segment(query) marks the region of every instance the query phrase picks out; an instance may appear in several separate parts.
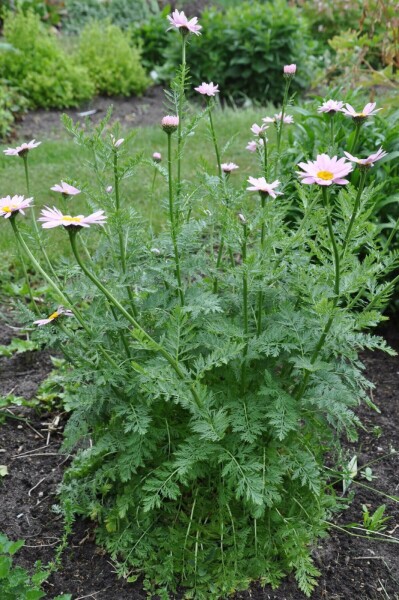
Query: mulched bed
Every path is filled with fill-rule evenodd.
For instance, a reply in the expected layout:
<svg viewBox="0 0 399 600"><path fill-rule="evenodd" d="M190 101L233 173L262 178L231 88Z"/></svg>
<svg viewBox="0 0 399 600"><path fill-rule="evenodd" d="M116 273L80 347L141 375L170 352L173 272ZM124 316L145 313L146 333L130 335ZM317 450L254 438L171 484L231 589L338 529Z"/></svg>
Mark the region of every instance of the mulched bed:
<svg viewBox="0 0 399 600"><path fill-rule="evenodd" d="M56 491L69 457L59 453L65 416L61 416L60 429L52 433L47 446L48 426L55 414L37 414L25 408L20 414L30 419L30 426L10 418L0 427L0 463L8 465L9 473L0 484L0 530L13 539L26 539L26 545L17 555L18 563L29 569L37 559L47 564L52 558L63 533L62 520L51 508L57 502ZM330 538L322 541L314 550L315 561L322 574L317 588L312 595L312 600L378 600L399 600L399 555L395 544L375 542L350 536L332 529ZM373 473L377 478L370 485L391 494L399 495L397 472L398 455L391 451L399 448L399 437L396 425L399 403L399 357L390 357L378 352L364 356L368 376L376 385L373 400L381 408L381 414L377 414L366 407L361 407L358 412L367 430L361 432L359 443L346 445L352 455L357 453L359 466L384 455L389 455L372 465ZM69 591L76 600L84 597L96 600L144 600L146 596L139 583L129 584L117 578L111 561L94 542L94 524L82 520L75 523L74 531L62 559L62 566L44 586L50 598ZM34 396L39 384L52 368L47 353L39 352L16 356L11 359L0 359L0 394L11 392L30 398ZM338 522L342 524L361 520L361 505L366 504L371 512L384 502L391 517L387 529L399 537L399 510L398 505L364 488L356 487L356 497L350 509L342 514ZM289 576L278 590L254 586L250 593L236 594L236 600L304 600L293 579ZM0 327L0 343L7 343L15 333L4 322ZM391 344L399 349L399 336L392 325L385 335ZM378 437L375 427L380 427L383 433Z"/></svg>

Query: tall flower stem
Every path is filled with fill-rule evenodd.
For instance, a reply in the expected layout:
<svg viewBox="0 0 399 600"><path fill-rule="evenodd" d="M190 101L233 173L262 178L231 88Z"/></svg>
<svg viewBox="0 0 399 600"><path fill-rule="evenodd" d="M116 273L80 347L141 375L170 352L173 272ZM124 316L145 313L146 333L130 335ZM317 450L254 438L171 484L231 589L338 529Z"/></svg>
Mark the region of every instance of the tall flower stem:
<svg viewBox="0 0 399 600"><path fill-rule="evenodd" d="M74 315L84 330L92 337L92 332L86 324L83 317L78 309L72 305L66 295L61 290L56 283L41 266L35 258L20 233L15 218L9 218L10 222L17 240L20 246L28 256L34 267L50 285L64 304L69 305ZM118 368L118 365L104 348L100 347L99 349L102 354L114 368Z"/></svg>
<svg viewBox="0 0 399 600"><path fill-rule="evenodd" d="M244 394L246 382L246 358L248 350L247 340L249 329L248 299L248 275L246 262L247 256L247 242L248 234L247 225L244 221L243 226L243 237L241 249L243 270L242 281L242 290L243 312L243 326L246 342L243 351L243 359L241 371L241 390Z"/></svg>
<svg viewBox="0 0 399 600"><path fill-rule="evenodd" d="M169 214L171 229L171 234L174 251L175 267L175 271L178 287L178 292L181 305L184 306L184 295L182 285L180 266L180 259L177 241L177 236L174 203L173 190L172 167L171 133L167 133L168 143L168 178L169 200Z"/></svg>
<svg viewBox="0 0 399 600"><path fill-rule="evenodd" d="M212 105L210 101L208 101L208 111L212 140L214 145L217 163L219 179L222 181L222 172L220 154L217 142L214 126L212 114Z"/></svg>
<svg viewBox="0 0 399 600"><path fill-rule="evenodd" d="M120 197L119 184L118 161L118 156L117 149L113 148L113 163L114 177L115 199L115 204L116 214L118 221L117 226L118 230L118 234L120 254L120 258L123 274L126 278L127 267L126 269L126 251L124 238L120 220ZM137 312L133 295L130 285L127 285L127 290L131 309L134 315L137 316Z"/></svg>
<svg viewBox="0 0 399 600"><path fill-rule="evenodd" d="M332 152L335 144L335 135L334 128L335 114L336 113L332 112L330 118L330 144Z"/></svg>
<svg viewBox="0 0 399 600"><path fill-rule="evenodd" d="M35 215L34 207L31 211L33 229L34 227L35 236L41 252L50 271L53 277L57 279L57 277L50 260L42 243ZM28 154L25 154L21 157L23 158L25 175L27 194L30 195L30 183L28 163Z"/></svg>
<svg viewBox="0 0 399 600"><path fill-rule="evenodd" d="M364 188L367 176L367 170L365 169L361 171L360 181L355 201L353 210L350 221L348 226L343 245L341 255L342 259L345 254L350 237L354 222L357 215L360 203L361 198Z"/></svg>
<svg viewBox="0 0 399 600"><path fill-rule="evenodd" d="M157 174L157 170L158 169L154 168L154 173L152 181L150 196L151 207L150 208L149 222L151 231L152 231L153 215L154 203L155 185Z"/></svg>
<svg viewBox="0 0 399 600"><path fill-rule="evenodd" d="M323 331L313 352L310 360L311 366L315 363L324 345L325 341L333 323L335 316L335 310L339 302L340 286L340 256L335 238L331 219L328 189L323 185L322 190L324 205L327 211L327 224L333 251L335 276L334 281L334 299L331 314L324 327ZM297 390L296 397L297 400L301 399L306 390L311 371L306 371L303 381Z"/></svg>
<svg viewBox="0 0 399 600"><path fill-rule="evenodd" d="M78 251L76 240L77 236L78 230L68 229L69 236L73 253L78 264L85 274L113 305L126 319L133 327L139 335L141 339L146 341L150 349L160 353L168 362L181 380L186 381L186 378L177 360L160 344L145 331L138 322L121 304L113 295L87 267L82 260ZM197 405L201 407L202 403L192 382L189 389Z"/></svg>
<svg viewBox="0 0 399 600"><path fill-rule="evenodd" d="M179 121L177 133L178 138L177 141L177 182L176 186L177 198L180 199L181 187L181 161L182 139L182 123L183 103L185 92L186 59L186 49L187 33L183 31L181 32L182 48L181 77L178 104L178 113Z"/></svg>
<svg viewBox="0 0 399 600"><path fill-rule="evenodd" d="M261 234L261 241L260 245L261 251L260 265L262 266L263 262L263 256L265 237L265 229L264 212L266 200L266 195L261 192L261 211L262 215ZM257 318L257 336L259 336L261 332L262 323L263 301L263 291L259 289L258 296L258 300L257 305L258 303Z"/></svg>
<svg viewBox="0 0 399 600"><path fill-rule="evenodd" d="M30 283L29 277L25 261L20 247L18 244L18 255L21 265L26 283L28 288L28 292L32 306L37 315L41 314L40 313L35 300L34 297Z"/></svg>
<svg viewBox="0 0 399 600"><path fill-rule="evenodd" d="M355 135L354 138L350 151L351 154L355 153L357 146L358 141L362 124L362 120L358 120L360 121L356 121Z"/></svg>
<svg viewBox="0 0 399 600"><path fill-rule="evenodd" d="M276 146L277 152L277 158L276 173L278 174L280 166L280 161L281 157L280 155L281 141L284 124L284 118L287 104L288 100L288 94L291 82L291 77L287 77L285 87L282 106L281 117L280 123L278 125Z"/></svg>
<svg viewBox="0 0 399 600"><path fill-rule="evenodd" d="M264 176L267 181L268 178L268 152L267 145L266 136L264 136L263 141L263 150L264 170Z"/></svg>

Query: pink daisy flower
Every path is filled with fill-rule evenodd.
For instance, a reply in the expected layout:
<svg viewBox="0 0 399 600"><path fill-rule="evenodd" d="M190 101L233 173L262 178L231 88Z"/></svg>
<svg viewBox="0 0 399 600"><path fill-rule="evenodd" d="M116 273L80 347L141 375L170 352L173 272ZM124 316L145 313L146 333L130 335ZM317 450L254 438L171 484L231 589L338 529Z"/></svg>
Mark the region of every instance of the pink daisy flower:
<svg viewBox="0 0 399 600"><path fill-rule="evenodd" d="M173 11L172 16L168 15L167 18L171 25L168 29L169 30L174 28L181 29L183 34L193 33L196 35L201 35L200 30L202 29L202 25L198 25L198 18L194 17L189 20L188 19L183 11L179 12L178 10Z"/></svg>
<svg viewBox="0 0 399 600"><path fill-rule="evenodd" d="M329 186L335 183L336 184L343 185L350 182L345 178L353 169L352 165L343 158L337 159L337 155L331 158L326 154L317 155L316 161L301 162L298 166L304 171L296 173L302 178L302 183L307 184L316 184L324 186Z"/></svg>
<svg viewBox="0 0 399 600"><path fill-rule="evenodd" d="M345 108L342 109L343 114L356 120L362 120L375 115L379 111L383 109L375 109L376 103L367 103L361 112L356 112L354 108L348 103L345 104Z"/></svg>
<svg viewBox="0 0 399 600"><path fill-rule="evenodd" d="M79 189L74 187L75 186L70 185L63 181L61 181L61 184L57 184L50 188L53 191L61 193L65 196L74 196L80 194L81 192Z"/></svg>
<svg viewBox="0 0 399 600"><path fill-rule="evenodd" d="M254 123L251 128L252 133L260 137L264 137L264 133L268 128L268 126L264 124L260 126L255 123Z"/></svg>
<svg viewBox="0 0 399 600"><path fill-rule="evenodd" d="M161 162L162 158L162 156L160 152L154 152L152 156L153 160L156 162Z"/></svg>
<svg viewBox="0 0 399 600"><path fill-rule="evenodd" d="M277 121L281 121L282 117L282 113L275 113L274 117L267 117L261 120L265 123L276 123ZM284 115L284 116L283 120L284 124L290 124L294 123L294 118L290 115Z"/></svg>
<svg viewBox="0 0 399 600"><path fill-rule="evenodd" d="M29 141L31 142L20 144L22 145L15 147L17 148L9 148L3 151L5 155L12 156L19 156L23 157L25 155L31 150L37 147L42 143L40 142L36 142L34 138L33 140Z"/></svg>
<svg viewBox="0 0 399 600"><path fill-rule="evenodd" d="M121 139L116 140L115 136L112 134L110 134L112 144L114 148L118 148L124 141L124 138L119 138Z"/></svg>
<svg viewBox="0 0 399 600"><path fill-rule="evenodd" d="M330 113L334 114L337 112L341 112L344 105L345 104L341 101L330 100L326 101L320 106L317 109L319 113Z"/></svg>
<svg viewBox="0 0 399 600"><path fill-rule="evenodd" d="M46 206L41 212L41 217L37 220L43 223L42 228L48 229L58 227L56 226L73 227L81 227L88 228L90 225L95 224L103 225L106 221L107 218L102 210L96 212L86 217L82 215L75 216L73 217L69 215L64 215L55 207L52 209Z"/></svg>
<svg viewBox="0 0 399 600"><path fill-rule="evenodd" d="M381 148L375 153L370 155L364 159L360 159L356 157L345 151L344 153L349 160L356 163L360 166L367 167L371 167L375 165L373 164L387 155L387 153Z"/></svg>
<svg viewBox="0 0 399 600"><path fill-rule="evenodd" d="M12 197L9 195L5 197L0 199L0 216L5 218L9 218L14 213L20 213L24 215L24 208L31 208L32 197L26 198L22 195L15 195Z"/></svg>
<svg viewBox="0 0 399 600"><path fill-rule="evenodd" d="M296 64L292 64L288 65L285 65L283 71L285 75L294 75L296 72L297 67Z"/></svg>
<svg viewBox="0 0 399 600"><path fill-rule="evenodd" d="M228 163L223 163L221 164L221 168L224 173L228 174L237 169L239 169L239 166L232 162Z"/></svg>
<svg viewBox="0 0 399 600"><path fill-rule="evenodd" d="M259 147L264 145L264 141L261 137L258 141L253 140L247 143L246 149L251 152L256 152ZM267 142L267 137L266 140Z"/></svg>
<svg viewBox="0 0 399 600"><path fill-rule="evenodd" d="M48 324L62 316L72 317L74 313L70 310L65 309L61 306L47 318L34 321L33 324L37 325L38 326L42 326Z"/></svg>
<svg viewBox="0 0 399 600"><path fill-rule="evenodd" d="M199 93L203 95L210 96L208 97L214 96L218 93L219 93L218 85L214 85L213 82L208 83L202 82L202 84L194 89Z"/></svg>
<svg viewBox="0 0 399 600"><path fill-rule="evenodd" d="M250 191L255 191L260 193L269 195L273 198L277 198L277 195L282 195L282 193L274 190L280 184L280 180L276 180L272 183L268 183L264 177L258 178L249 177L247 181L252 185L246 188L246 189Z"/></svg>

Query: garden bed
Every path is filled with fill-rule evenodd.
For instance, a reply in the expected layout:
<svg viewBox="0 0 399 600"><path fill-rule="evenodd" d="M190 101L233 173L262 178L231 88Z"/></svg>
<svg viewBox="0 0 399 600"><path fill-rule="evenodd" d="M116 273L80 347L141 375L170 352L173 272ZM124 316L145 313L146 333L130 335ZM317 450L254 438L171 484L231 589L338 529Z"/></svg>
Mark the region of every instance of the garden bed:
<svg viewBox="0 0 399 600"><path fill-rule="evenodd" d="M56 415L43 413L38 417L33 410L24 409L19 414L29 418L30 426L10 418L0 428L0 463L8 465L9 473L0 485L0 530L13 539L26 539L26 546L18 553L17 562L29 569L37 559L46 564L52 559L63 534L62 518L52 511L52 506L57 503L56 490L70 457L59 453L66 416L62 414L58 430L51 433L47 445L48 427ZM313 553L316 565L322 572L318 586L312 595L312 599L343 600L354 598L365 600L396 599L399 595L399 558L396 545L388 543L384 544L350 536L333 529L330 537L320 543ZM373 401L382 409L380 415L363 406L358 411L366 430L360 432L359 443L346 445L350 456L357 453L359 466L388 455L371 466L376 479L370 484L364 480L360 481L391 494L398 495L397 472L397 455L391 450L399 450L399 436L396 422L399 406L399 357L391 357L379 352L363 356L368 376L376 385ZM94 525L88 521L78 521L62 559L62 565L45 586L50 598L63 592L71 593L74 599L86 597L102 600L145 599L146 595L139 583L131 584L117 579L111 560L94 544ZM28 398L33 397L39 384L52 368L47 353L37 352L0 360L0 395L12 392ZM361 505L366 503L371 514L383 502L387 504L388 530L393 532L399 523L399 506L364 488L356 486L356 497L350 509L341 515L337 522L341 524L361 521ZM300 600L305 597L299 592L294 578L287 578L277 591L255 585L251 593L238 594L236 598L246 598L280 600ZM14 333L4 322L0 328L1 343L8 343ZM392 324L385 336L394 347L399 348L398 333Z"/></svg>
<svg viewBox="0 0 399 600"><path fill-rule="evenodd" d="M84 121L85 117L79 116L80 113L95 110L95 114L89 116L92 123L97 123L104 118L109 107L113 106L112 122L119 121L122 127L127 128L158 124L165 112L163 107L164 95L162 86L155 86L148 89L144 95L140 97L103 97L99 96L78 108L70 109L54 109L50 110L40 109L29 111L18 124L15 131L15 137L19 139L46 139L60 137L64 130L60 125L61 116L65 113L72 117L74 121Z"/></svg>

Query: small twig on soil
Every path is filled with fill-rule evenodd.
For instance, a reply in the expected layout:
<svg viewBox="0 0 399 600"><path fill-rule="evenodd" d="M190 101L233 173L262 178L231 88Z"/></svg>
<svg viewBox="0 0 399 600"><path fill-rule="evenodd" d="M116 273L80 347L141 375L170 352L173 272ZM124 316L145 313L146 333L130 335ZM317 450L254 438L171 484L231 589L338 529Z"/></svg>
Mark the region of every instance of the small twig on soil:
<svg viewBox="0 0 399 600"><path fill-rule="evenodd" d="M65 455L58 453L39 453L35 454L30 454L26 456L20 455L19 457L18 455L13 457L14 458L27 458L36 457L55 456L65 456Z"/></svg>
<svg viewBox="0 0 399 600"><path fill-rule="evenodd" d="M46 478L47 477L43 477L36 485L29 490L28 494L29 498L31 496L31 492L37 488Z"/></svg>
<svg viewBox="0 0 399 600"><path fill-rule="evenodd" d="M12 456L11 458L22 457L27 455L38 451L45 448L47 448L50 446L45 445L38 448L35 448L31 450L29 450L23 453Z"/></svg>
<svg viewBox="0 0 399 600"><path fill-rule="evenodd" d="M58 540L54 542L49 544L41 544L32 546L24 544L24 547L27 548L39 548L52 547L58 544L61 540L60 539L56 539Z"/></svg>
<svg viewBox="0 0 399 600"><path fill-rule="evenodd" d="M106 588L103 589L95 592L94 592L84 596L79 596L81 597L76 598L76 600L82 600L86 598L91 598L89 597L95 598L95 594L96 595L104 591L105 591Z"/></svg>

